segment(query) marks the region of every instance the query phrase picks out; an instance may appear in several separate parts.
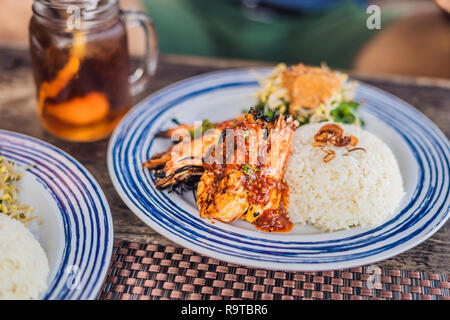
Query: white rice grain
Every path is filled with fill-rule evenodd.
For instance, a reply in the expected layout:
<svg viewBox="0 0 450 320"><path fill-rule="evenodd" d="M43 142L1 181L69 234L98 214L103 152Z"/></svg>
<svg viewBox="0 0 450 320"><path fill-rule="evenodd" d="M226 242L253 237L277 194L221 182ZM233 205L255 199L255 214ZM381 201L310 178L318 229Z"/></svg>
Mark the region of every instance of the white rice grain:
<svg viewBox="0 0 450 320"><path fill-rule="evenodd" d="M346 147L329 147L337 153L334 159L326 163L322 160L325 154L319 147L313 147L314 136L325 123L318 123L301 126L295 133L291 155L288 162L285 178L290 188L290 200L288 212L291 219L296 225L310 224L323 231L334 231L357 226L365 227L378 225L384 222L395 213L404 194L403 183L398 164L392 152L386 144L374 135L356 126L339 124L344 130L344 135L353 135L359 139L357 147L365 148L366 152L359 150L348 153Z"/></svg>
<svg viewBox="0 0 450 320"><path fill-rule="evenodd" d="M49 272L49 264L45 252L29 230L22 223L17 220L12 219L7 215L0 213L0 300L19 300L37 299L41 298L47 287L47 279Z"/></svg>

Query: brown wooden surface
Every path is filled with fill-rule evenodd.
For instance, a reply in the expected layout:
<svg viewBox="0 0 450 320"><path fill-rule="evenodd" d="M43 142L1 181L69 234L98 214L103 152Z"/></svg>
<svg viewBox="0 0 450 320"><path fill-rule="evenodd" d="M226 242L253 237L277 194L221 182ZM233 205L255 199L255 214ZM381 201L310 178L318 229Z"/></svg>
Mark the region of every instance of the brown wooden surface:
<svg viewBox="0 0 450 320"><path fill-rule="evenodd" d="M42 128L37 116L34 84L32 79L28 54L22 51L0 48L0 128L19 132L41 139L57 146L78 159L94 176L100 184L110 204L114 221L114 230L116 239L166 245L177 245L154 231L138 219L126 206L117 194L112 185L106 167L106 158L107 140L86 144L69 143L53 137ZM353 76L394 94L412 104L435 122L446 135L450 137L450 81L441 79L390 77L376 77L358 74ZM450 224L449 222L429 239L409 251L387 260L377 263L378 266L412 270L446 272L450 271ZM170 56L163 56L160 62L159 69L150 86L148 94L176 81L195 75L219 69L260 65L251 62Z"/></svg>

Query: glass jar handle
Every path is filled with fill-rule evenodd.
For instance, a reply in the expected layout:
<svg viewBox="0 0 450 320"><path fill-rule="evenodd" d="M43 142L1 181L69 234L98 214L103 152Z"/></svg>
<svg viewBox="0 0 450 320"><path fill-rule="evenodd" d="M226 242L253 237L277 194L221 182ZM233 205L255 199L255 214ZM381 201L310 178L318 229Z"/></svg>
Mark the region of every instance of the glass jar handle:
<svg viewBox="0 0 450 320"><path fill-rule="evenodd" d="M145 52L143 61L139 67L129 76L130 90L133 97L139 94L145 89L150 77L155 73L157 65L159 52L158 47L158 39L155 27L148 15L143 12L135 10L122 10L122 14L125 18L126 23L128 27L134 27L138 26L142 27L145 33Z"/></svg>

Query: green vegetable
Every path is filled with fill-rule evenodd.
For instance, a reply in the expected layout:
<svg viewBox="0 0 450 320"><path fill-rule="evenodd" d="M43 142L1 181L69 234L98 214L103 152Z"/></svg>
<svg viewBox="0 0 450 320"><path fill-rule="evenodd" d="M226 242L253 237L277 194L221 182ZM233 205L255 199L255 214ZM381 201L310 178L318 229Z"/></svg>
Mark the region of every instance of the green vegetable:
<svg viewBox="0 0 450 320"><path fill-rule="evenodd" d="M195 136L195 134L194 129L189 129L189 132L192 138L196 137Z"/></svg>
<svg viewBox="0 0 450 320"><path fill-rule="evenodd" d="M208 130L211 129L215 128L216 126L215 124L206 119L207 120L203 120L202 125L202 133L203 133Z"/></svg>
<svg viewBox="0 0 450 320"><path fill-rule="evenodd" d="M359 103L355 102L341 102L337 107L330 112L330 114L334 121L340 123L350 124L354 124L355 123L358 118L362 124L363 123L361 119L357 116L357 112L359 108Z"/></svg>
<svg viewBox="0 0 450 320"><path fill-rule="evenodd" d="M250 175L251 171L256 172L258 169L248 164L244 164L243 166L242 164L242 168L243 172L247 175Z"/></svg>
<svg viewBox="0 0 450 320"><path fill-rule="evenodd" d="M310 118L306 118L305 120L301 121L299 121L300 126L307 124L311 123L310 122ZM322 121L326 121L328 120L324 120Z"/></svg>
<svg viewBox="0 0 450 320"><path fill-rule="evenodd" d="M286 112L287 108L285 104L283 104L278 107L274 109L269 108L265 103L261 102L258 103L258 104L253 107L253 108L256 112L260 112L265 116L269 117L269 121L273 121L277 114L282 114ZM248 111L246 111L245 114L248 114Z"/></svg>
<svg viewBox="0 0 450 320"><path fill-rule="evenodd" d="M215 128L216 126L215 124L206 119L202 121L201 130L200 135L203 135L207 130ZM196 133L194 129L189 129L190 134L192 138L194 138ZM198 129L197 127L196 129Z"/></svg>

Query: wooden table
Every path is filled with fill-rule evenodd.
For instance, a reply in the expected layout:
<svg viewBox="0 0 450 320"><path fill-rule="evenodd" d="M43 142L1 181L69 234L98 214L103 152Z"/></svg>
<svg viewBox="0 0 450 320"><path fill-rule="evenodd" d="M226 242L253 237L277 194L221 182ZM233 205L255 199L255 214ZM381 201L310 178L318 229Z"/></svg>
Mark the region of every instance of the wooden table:
<svg viewBox="0 0 450 320"><path fill-rule="evenodd" d="M41 139L59 147L79 160L94 176L102 187L111 207L114 223L114 234L116 239L157 244L179 246L154 231L138 219L125 205L112 186L106 167L107 140L86 144L71 143L57 139L43 129L38 118L36 105L34 84L32 78L28 53L24 51L0 48L0 128L20 132ZM450 81L437 79L390 77L374 77L358 74L351 74L356 78L392 93L412 104L437 124L446 135L450 137ZM429 239L412 249L393 258L377 263L379 267L397 268L407 270L418 270L430 272L450 272L450 223L448 223ZM152 92L179 80L202 73L220 69L260 65L260 63L175 56L163 56L160 61L160 65L147 93Z"/></svg>

